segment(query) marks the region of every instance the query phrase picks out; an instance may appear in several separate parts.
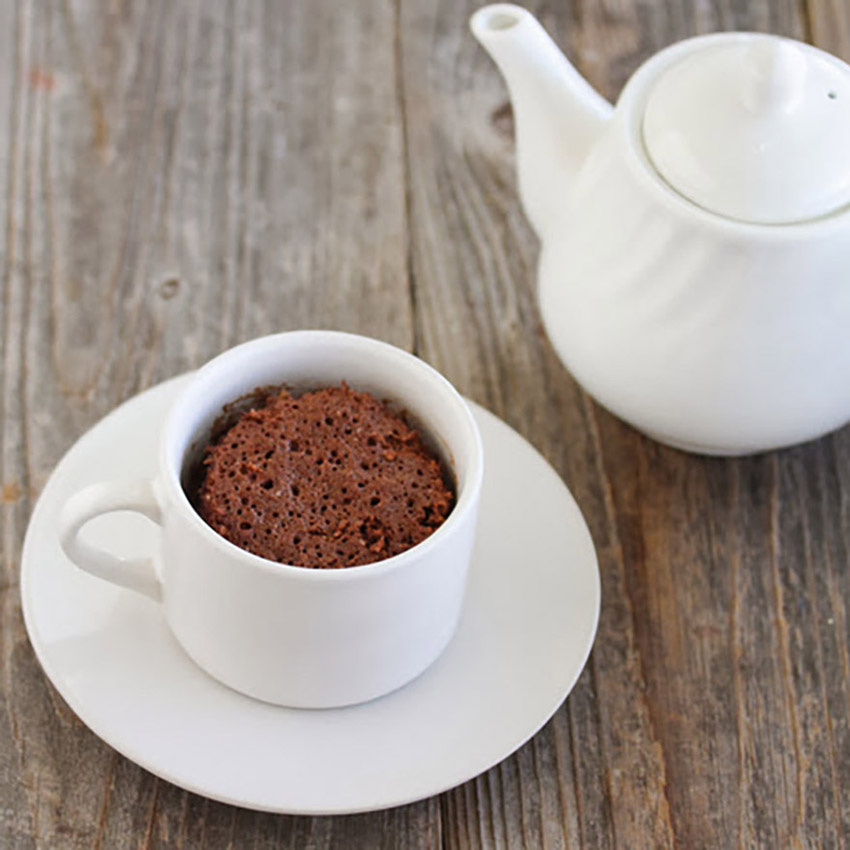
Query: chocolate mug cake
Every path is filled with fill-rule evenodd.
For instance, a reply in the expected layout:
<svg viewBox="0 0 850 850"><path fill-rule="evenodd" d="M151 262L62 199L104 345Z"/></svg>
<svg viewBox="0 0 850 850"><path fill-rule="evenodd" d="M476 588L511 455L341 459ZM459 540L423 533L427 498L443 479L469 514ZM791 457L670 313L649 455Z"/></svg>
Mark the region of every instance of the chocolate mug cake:
<svg viewBox="0 0 850 850"><path fill-rule="evenodd" d="M268 391L260 403L251 407L206 447L201 464L200 481L194 501L199 514L219 534L246 551L283 564L315 568L336 568L362 565L394 556L420 543L445 521L454 504L454 493L441 464L417 432L401 416L368 393L356 391L344 384L294 395L283 387Z"/></svg>

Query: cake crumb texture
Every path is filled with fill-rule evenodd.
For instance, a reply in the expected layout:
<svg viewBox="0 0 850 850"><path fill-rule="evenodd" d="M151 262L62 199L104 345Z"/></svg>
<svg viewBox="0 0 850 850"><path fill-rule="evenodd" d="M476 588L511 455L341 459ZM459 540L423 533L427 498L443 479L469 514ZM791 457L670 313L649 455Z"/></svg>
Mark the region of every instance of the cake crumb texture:
<svg viewBox="0 0 850 850"><path fill-rule="evenodd" d="M455 501L452 489L446 482L440 462L431 454L418 433L386 405L364 392L358 392L343 384L294 396L284 389L276 390L261 406L247 411L206 450L203 460L203 476L197 497L198 512L214 530L244 550L277 562L304 567L333 568L356 566L391 557L425 540L447 517Z"/></svg>

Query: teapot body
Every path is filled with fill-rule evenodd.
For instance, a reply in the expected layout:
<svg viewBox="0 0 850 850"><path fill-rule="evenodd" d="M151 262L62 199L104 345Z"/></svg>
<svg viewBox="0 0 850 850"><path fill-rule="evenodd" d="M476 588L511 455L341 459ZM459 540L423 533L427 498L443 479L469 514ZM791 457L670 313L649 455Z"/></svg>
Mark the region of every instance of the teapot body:
<svg viewBox="0 0 850 850"><path fill-rule="evenodd" d="M647 78L701 41L735 38L724 34L689 40L660 53L639 70L624 90L611 123L582 166L567 204L543 232L539 272L539 296L545 328L563 362L582 386L606 408L655 439L680 448L706 454L744 454L786 446L820 436L850 420L850 210L806 223L770 226L741 223L709 213L677 194L654 172L642 146L640 121Z"/></svg>

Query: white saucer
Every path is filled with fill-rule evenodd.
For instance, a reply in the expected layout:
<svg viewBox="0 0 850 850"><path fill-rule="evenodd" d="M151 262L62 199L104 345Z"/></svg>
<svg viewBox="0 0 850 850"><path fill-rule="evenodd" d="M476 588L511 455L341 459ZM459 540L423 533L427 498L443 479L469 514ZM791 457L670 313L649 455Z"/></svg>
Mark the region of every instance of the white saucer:
<svg viewBox="0 0 850 850"><path fill-rule="evenodd" d="M474 777L514 752L550 718L573 686L586 661L595 634L600 602L599 572L591 538L576 503L555 472L525 440L489 412L472 406L483 436L486 468L477 541L461 625L445 654L416 681L388 696L360 706L329 710L297 710L271 706L237 694L201 672L178 647L156 603L82 573L61 554L56 535L56 515L67 497L88 483L109 478L148 476L154 472L158 434L167 410L185 376L156 386L117 408L76 443L56 468L36 505L25 540L22 562L23 609L30 638L47 676L85 724L112 747L156 775L203 796L254 809L301 814L349 813L390 807L434 795ZM92 523L92 536L124 555L154 548L156 529L141 517L115 514Z"/></svg>

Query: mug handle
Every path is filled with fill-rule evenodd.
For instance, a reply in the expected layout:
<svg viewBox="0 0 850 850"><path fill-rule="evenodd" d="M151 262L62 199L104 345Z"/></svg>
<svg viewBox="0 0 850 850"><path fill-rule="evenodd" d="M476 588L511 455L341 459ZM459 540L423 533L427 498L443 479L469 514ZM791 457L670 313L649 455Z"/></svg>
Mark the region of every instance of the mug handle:
<svg viewBox="0 0 850 850"><path fill-rule="evenodd" d="M91 520L100 515L118 511L131 511L142 514L158 525L162 526L162 511L156 498L153 481L139 480L132 482L102 482L88 486L71 497L62 509L59 519L59 541L64 552L75 565L97 577L141 593L157 601L161 601L162 595L161 583L151 558L126 559L111 554L80 539L79 532Z"/></svg>

